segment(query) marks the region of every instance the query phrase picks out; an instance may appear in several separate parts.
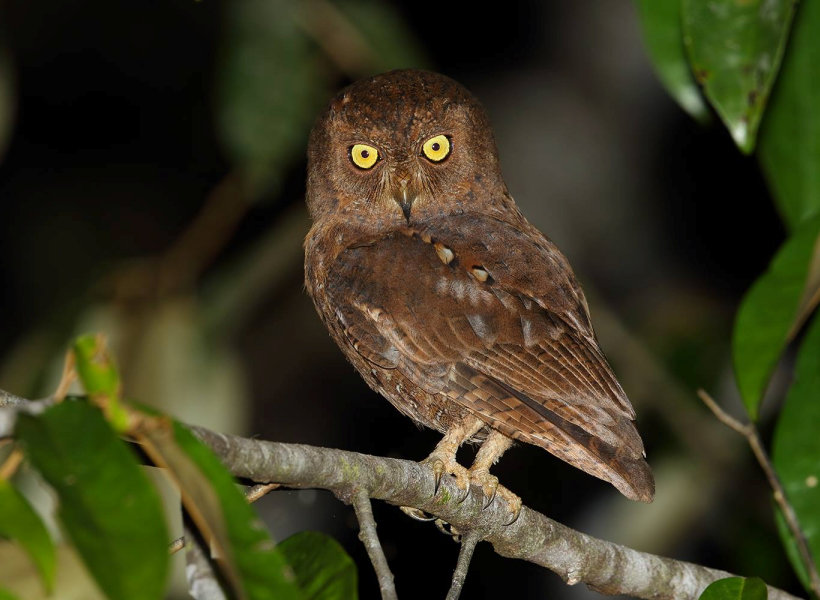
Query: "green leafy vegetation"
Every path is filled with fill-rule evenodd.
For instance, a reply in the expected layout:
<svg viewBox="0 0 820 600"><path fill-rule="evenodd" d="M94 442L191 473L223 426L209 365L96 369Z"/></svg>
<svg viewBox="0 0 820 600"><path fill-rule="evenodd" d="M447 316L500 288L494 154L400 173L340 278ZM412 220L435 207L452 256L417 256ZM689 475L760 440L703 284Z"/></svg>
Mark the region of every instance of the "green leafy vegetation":
<svg viewBox="0 0 820 600"><path fill-rule="evenodd" d="M308 600L357 600L357 572L352 560L335 540L318 532L305 531L296 534L283 541L279 546L286 559L293 569L299 586Z"/></svg>
<svg viewBox="0 0 820 600"><path fill-rule="evenodd" d="M56 564L55 547L50 535L40 518L30 505L23 495L6 480L0 479L0 536L17 542L23 547L37 567L47 592L52 592L54 585Z"/></svg>
<svg viewBox="0 0 820 600"><path fill-rule="evenodd" d="M714 582L707 587L701 595L699 600L766 600L767 596L767 591L765 583L759 578L751 578L733 577L719 580Z"/></svg>
<svg viewBox="0 0 820 600"><path fill-rule="evenodd" d="M40 416L20 415L15 434L24 446L28 459L55 491L59 500L60 521L102 590L110 597L125 600L163 598L168 569L167 545L170 539L157 492L129 450L118 437L97 408L81 401L66 401L50 408Z"/></svg>

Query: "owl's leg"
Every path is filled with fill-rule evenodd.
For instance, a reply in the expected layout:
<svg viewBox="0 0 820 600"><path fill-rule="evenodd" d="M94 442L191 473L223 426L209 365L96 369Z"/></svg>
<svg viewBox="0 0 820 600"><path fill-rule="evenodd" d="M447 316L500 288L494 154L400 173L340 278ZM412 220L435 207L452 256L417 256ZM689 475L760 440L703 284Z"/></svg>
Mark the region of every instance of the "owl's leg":
<svg viewBox="0 0 820 600"><path fill-rule="evenodd" d="M456 462L456 453L461 444L473 436L484 426L484 422L473 416L468 416L461 421L447 430L444 436L430 455L422 462L431 466L436 476L435 491L438 490L442 475L446 473L454 476L457 484L462 490L469 491L470 481L470 475L466 468Z"/></svg>
<svg viewBox="0 0 820 600"><path fill-rule="evenodd" d="M469 470L471 480L481 486L487 501L484 508L489 507L496 495L501 496L507 503L513 514L513 518L510 523L517 519L521 509L521 499L506 488L499 485L498 478L489 473L489 468L496 463L503 454L513 443L512 439L495 430L492 430L478 451L473 464Z"/></svg>

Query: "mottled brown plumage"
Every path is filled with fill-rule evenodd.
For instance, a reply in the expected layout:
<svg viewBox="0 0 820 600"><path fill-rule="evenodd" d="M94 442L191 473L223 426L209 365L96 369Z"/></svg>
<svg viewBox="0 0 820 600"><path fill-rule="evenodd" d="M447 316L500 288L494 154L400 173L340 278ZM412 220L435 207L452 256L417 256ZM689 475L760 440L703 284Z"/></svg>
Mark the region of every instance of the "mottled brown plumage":
<svg viewBox="0 0 820 600"><path fill-rule="evenodd" d="M469 478L494 495L498 482L487 471L514 439L537 445L584 471L609 482L630 499L652 501L654 483L634 421L635 413L597 344L583 293L568 263L557 247L522 216L504 184L490 127L482 107L465 88L447 77L427 72L408 70L391 72L352 84L333 99L314 127L309 142L307 203L314 222L305 242L306 286L329 332L368 384L413 420L446 434L429 459L436 471L453 473L464 486ZM467 439L485 440L469 473L455 462L455 450ZM498 487L513 504L517 497Z"/></svg>

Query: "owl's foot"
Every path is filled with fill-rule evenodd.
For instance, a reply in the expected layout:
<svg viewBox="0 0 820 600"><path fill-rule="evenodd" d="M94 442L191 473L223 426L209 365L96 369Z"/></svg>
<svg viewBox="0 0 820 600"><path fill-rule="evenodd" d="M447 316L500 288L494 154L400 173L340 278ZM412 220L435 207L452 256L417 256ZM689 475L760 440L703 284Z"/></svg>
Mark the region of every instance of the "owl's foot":
<svg viewBox="0 0 820 600"><path fill-rule="evenodd" d="M507 504L511 513L511 518L507 525L510 525L516 521L520 515L522 503L521 498L500 484L498 478L490 473L486 468L476 468L475 466L469 471L471 478L471 482L481 488L486 500L483 509L487 509L497 496L503 499Z"/></svg>
<svg viewBox="0 0 820 600"><path fill-rule="evenodd" d="M455 457L434 451L431 455L422 462L433 469L435 476L435 482L434 495L438 492L443 474L453 475L456 485L464 492L464 496L458 502L463 502L469 494L471 477L469 471L455 460Z"/></svg>

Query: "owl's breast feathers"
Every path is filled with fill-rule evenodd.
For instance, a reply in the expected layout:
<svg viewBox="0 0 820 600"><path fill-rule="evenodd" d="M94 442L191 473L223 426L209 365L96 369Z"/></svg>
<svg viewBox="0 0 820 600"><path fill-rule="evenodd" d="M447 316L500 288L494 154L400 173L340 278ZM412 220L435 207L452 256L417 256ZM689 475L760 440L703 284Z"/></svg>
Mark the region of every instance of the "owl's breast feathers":
<svg viewBox="0 0 820 600"><path fill-rule="evenodd" d="M634 422L634 411L600 350L591 326L584 297L565 258L549 240L525 223L527 231L491 217L466 214L404 231L397 231L344 248L330 264L324 265L327 307L335 307L335 315L323 315L349 344L349 348L380 369L396 369L427 393L445 396L509 437L542 447L565 461L612 484L629 498L651 502L655 485Z"/></svg>

